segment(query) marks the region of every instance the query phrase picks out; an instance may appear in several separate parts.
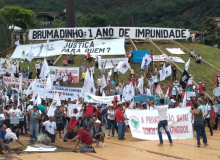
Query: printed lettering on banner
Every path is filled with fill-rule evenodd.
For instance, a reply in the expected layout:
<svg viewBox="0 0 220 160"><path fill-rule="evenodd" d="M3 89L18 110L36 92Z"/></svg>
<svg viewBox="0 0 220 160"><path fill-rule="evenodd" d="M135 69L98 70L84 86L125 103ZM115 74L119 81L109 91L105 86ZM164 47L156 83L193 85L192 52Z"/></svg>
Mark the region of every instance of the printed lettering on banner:
<svg viewBox="0 0 220 160"><path fill-rule="evenodd" d="M158 85L155 92L156 94L161 95L163 92L160 86L161 85Z"/></svg>
<svg viewBox="0 0 220 160"><path fill-rule="evenodd" d="M127 116L129 124L131 128L132 137L141 139L150 140L157 140L159 139L158 134L158 125L159 121L158 112L157 110L139 110L127 109L125 113ZM192 129L190 108L186 107L187 108L182 108L168 109L167 114L167 119L169 127L169 129L172 139L184 139L193 138L193 131ZM162 134L163 138L163 139L167 139L167 137L166 133L163 128Z"/></svg>

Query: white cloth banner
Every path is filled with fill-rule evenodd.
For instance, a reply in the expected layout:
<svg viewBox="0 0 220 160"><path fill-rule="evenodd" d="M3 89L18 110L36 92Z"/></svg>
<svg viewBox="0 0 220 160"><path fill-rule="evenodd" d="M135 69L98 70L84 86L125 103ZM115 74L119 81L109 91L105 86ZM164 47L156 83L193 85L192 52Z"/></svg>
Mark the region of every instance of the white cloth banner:
<svg viewBox="0 0 220 160"><path fill-rule="evenodd" d="M47 98L53 99L54 97L54 93L59 93L61 94L60 99L63 100L68 100L68 98L72 98L70 99L73 100L78 99L78 93L80 97L82 96L81 93L82 88L69 87L57 86L53 86L51 91L48 91L46 97L47 95ZM37 94L42 95L44 90L45 84L43 83L36 82L36 86L35 91L36 89Z"/></svg>
<svg viewBox="0 0 220 160"><path fill-rule="evenodd" d="M103 104L107 104L108 105L112 103L113 100L114 102L114 96L108 96L104 97L100 96L96 96L91 94L85 93L85 97L84 101L87 102L91 102ZM117 96L119 101L120 101L120 95L115 95Z"/></svg>
<svg viewBox="0 0 220 160"><path fill-rule="evenodd" d="M114 58L110 59L111 58L107 59L98 59L99 69L101 69L103 64L104 67L106 61L106 64L105 69L113 68L114 66L113 67L112 63L115 64L125 60L129 61L128 60L128 58Z"/></svg>
<svg viewBox="0 0 220 160"><path fill-rule="evenodd" d="M70 72L72 76L73 81L72 79L73 84L74 83L78 83L79 81L79 67L70 67L54 66L49 66L49 67L51 74L54 70L56 74L56 77L58 77L61 72L61 75L63 75L67 73L69 74Z"/></svg>
<svg viewBox="0 0 220 160"><path fill-rule="evenodd" d="M187 91L186 94L187 95L186 99L187 99L191 97L196 97L196 93L192 91Z"/></svg>
<svg viewBox="0 0 220 160"><path fill-rule="evenodd" d="M146 38L153 39L187 39L190 35L188 29L167 28L145 27L100 27L98 28L84 27L82 28L61 28L39 29L33 29L29 30L29 40L37 40L58 39L84 39L105 38L125 38L123 37L134 39L148 39Z"/></svg>
<svg viewBox="0 0 220 160"><path fill-rule="evenodd" d="M166 61L166 57L169 57L165 54L161 55L154 55L153 57L153 61L164 61L165 62ZM171 57L171 60L176 63L186 63L179 57Z"/></svg>
<svg viewBox="0 0 220 160"><path fill-rule="evenodd" d="M49 44L49 48L48 50L44 47L45 43L34 44L22 45L17 46L14 52L11 57L16 59L18 58L22 58L22 53L24 50L25 54L29 53L32 48L33 57L35 58L46 57L54 56L62 54L72 54L70 53L77 55L85 55L89 53L93 55L125 55L124 43L124 38L119 38L121 39L114 39L110 40L102 39L96 39L91 41L81 42L72 42L58 41L50 42Z"/></svg>
<svg viewBox="0 0 220 160"><path fill-rule="evenodd" d="M37 148L28 146L25 150L22 151L29 152L49 152L54 151L58 148Z"/></svg>
<svg viewBox="0 0 220 160"><path fill-rule="evenodd" d="M125 113L126 113L131 131L132 135L132 137L147 140L157 140L159 139L158 134L158 125L159 121L158 112L157 110L139 110L127 109ZM182 108L168 109L167 115L168 121L169 129L172 139L186 139L193 138L193 133L191 119L190 107L185 107L187 108ZM163 129L162 133L163 139L168 139L165 131Z"/></svg>
<svg viewBox="0 0 220 160"><path fill-rule="evenodd" d="M172 54L186 54L179 48L166 48L166 50L170 52Z"/></svg>
<svg viewBox="0 0 220 160"><path fill-rule="evenodd" d="M71 117L72 113L73 115L73 110L76 108L78 111L79 114L81 107L82 109L82 104L69 104L68 107L67 117Z"/></svg>

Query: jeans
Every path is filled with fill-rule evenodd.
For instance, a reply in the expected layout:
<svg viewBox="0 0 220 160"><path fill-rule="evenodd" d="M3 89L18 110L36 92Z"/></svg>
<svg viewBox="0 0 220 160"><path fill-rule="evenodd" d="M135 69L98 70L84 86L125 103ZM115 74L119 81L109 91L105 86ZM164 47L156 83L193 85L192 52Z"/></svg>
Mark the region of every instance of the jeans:
<svg viewBox="0 0 220 160"><path fill-rule="evenodd" d="M27 131L27 124L26 126L27 119L26 121L27 118L25 114L24 119L24 124L25 134Z"/></svg>
<svg viewBox="0 0 220 160"><path fill-rule="evenodd" d="M2 140L4 141L3 142L6 149L9 148L9 145L7 144L10 139L6 138ZM0 143L0 148L2 148L2 147Z"/></svg>
<svg viewBox="0 0 220 160"><path fill-rule="evenodd" d="M118 72L114 72L113 78L115 82L115 75L117 77L116 81L118 78Z"/></svg>
<svg viewBox="0 0 220 160"><path fill-rule="evenodd" d="M203 138L203 143L207 143L207 140L205 130L205 125L203 124L194 123L194 128L197 133L197 145L201 145L200 140L200 136L204 137Z"/></svg>
<svg viewBox="0 0 220 160"><path fill-rule="evenodd" d="M210 118L205 118L206 123L207 123L211 134L213 135L212 126L211 128L210 122Z"/></svg>
<svg viewBox="0 0 220 160"><path fill-rule="evenodd" d="M92 148L90 147L92 144L93 143L89 144L85 144L83 143L79 150L81 152L91 152L92 150Z"/></svg>
<svg viewBox="0 0 220 160"><path fill-rule="evenodd" d="M125 134L125 124L122 120L121 122L118 122L118 139L120 140L124 138Z"/></svg>
<svg viewBox="0 0 220 160"><path fill-rule="evenodd" d="M176 81L176 73L173 73L172 76L172 80L173 82L175 78Z"/></svg>
<svg viewBox="0 0 220 160"><path fill-rule="evenodd" d="M114 135L114 131L113 128L115 128L118 134L118 129L117 125L116 120L111 120L107 119L108 127L108 136L110 136L110 130L112 126L112 135Z"/></svg>
<svg viewBox="0 0 220 160"><path fill-rule="evenodd" d="M30 124L30 141L33 141L34 137L35 137L36 142L37 140L37 136L39 133L39 124L38 123L36 124Z"/></svg>
<svg viewBox="0 0 220 160"><path fill-rule="evenodd" d="M158 124L158 133L160 141L160 143L163 143L162 132L163 127L164 129L165 130L168 137L170 143L172 143L172 139L170 134L169 131L167 120L162 120L164 121L160 121Z"/></svg>
<svg viewBox="0 0 220 160"><path fill-rule="evenodd" d="M67 132L63 139L63 142L67 142L66 139L66 138L69 139L73 139L77 134L77 133L73 131L74 132L69 133Z"/></svg>
<svg viewBox="0 0 220 160"><path fill-rule="evenodd" d="M218 129L218 123L219 115L218 113L215 119L216 124L214 125L213 129L216 130Z"/></svg>
<svg viewBox="0 0 220 160"><path fill-rule="evenodd" d="M37 77L38 79L41 71L41 69L37 69Z"/></svg>
<svg viewBox="0 0 220 160"><path fill-rule="evenodd" d="M102 123L104 127L104 122L105 120L105 125L107 129L108 124L107 121L107 117L106 119L107 115L108 114L104 114L102 117Z"/></svg>

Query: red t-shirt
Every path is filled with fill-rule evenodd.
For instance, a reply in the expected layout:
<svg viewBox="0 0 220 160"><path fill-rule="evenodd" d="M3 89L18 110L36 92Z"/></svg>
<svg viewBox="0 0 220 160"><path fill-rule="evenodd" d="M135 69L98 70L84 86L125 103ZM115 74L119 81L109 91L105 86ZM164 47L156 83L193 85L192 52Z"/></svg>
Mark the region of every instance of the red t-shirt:
<svg viewBox="0 0 220 160"><path fill-rule="evenodd" d="M135 86L136 78L131 79L133 78L128 78L131 83L132 81L133 86Z"/></svg>
<svg viewBox="0 0 220 160"><path fill-rule="evenodd" d="M81 142L85 144L89 144L93 143L93 140L91 134L89 132L82 129L79 129L78 134L78 135L80 138Z"/></svg>
<svg viewBox="0 0 220 160"><path fill-rule="evenodd" d="M97 109L96 108L97 114L97 118L101 118L102 117L102 113L99 113L101 112Z"/></svg>
<svg viewBox="0 0 220 160"><path fill-rule="evenodd" d="M91 118L93 118L93 114L96 112L96 108L93 106L88 106L84 108L84 112L85 112L84 116L85 118L87 113L88 114L89 113Z"/></svg>
<svg viewBox="0 0 220 160"><path fill-rule="evenodd" d="M204 90L202 85L199 85L198 87L199 93L203 92Z"/></svg>
<svg viewBox="0 0 220 160"><path fill-rule="evenodd" d="M118 115L122 115L124 118L124 115L121 109L117 108L119 109L116 109L116 122L124 121L126 120L122 118Z"/></svg>
<svg viewBox="0 0 220 160"><path fill-rule="evenodd" d="M87 53L87 58L90 58L91 57L90 53Z"/></svg>
<svg viewBox="0 0 220 160"><path fill-rule="evenodd" d="M76 121L72 122L72 117L69 121L68 126L72 128L74 128L76 125L78 121L79 120L74 120ZM67 132L69 133L73 132L73 130L69 128L68 128Z"/></svg>

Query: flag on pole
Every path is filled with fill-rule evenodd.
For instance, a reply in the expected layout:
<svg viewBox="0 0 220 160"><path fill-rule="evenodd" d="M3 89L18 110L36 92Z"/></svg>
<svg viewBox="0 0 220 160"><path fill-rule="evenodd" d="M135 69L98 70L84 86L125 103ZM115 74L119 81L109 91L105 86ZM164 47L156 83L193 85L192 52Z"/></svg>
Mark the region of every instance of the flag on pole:
<svg viewBox="0 0 220 160"><path fill-rule="evenodd" d="M33 54L32 49L31 49L27 56L27 59L30 63L33 59Z"/></svg>
<svg viewBox="0 0 220 160"><path fill-rule="evenodd" d="M19 83L18 96L18 106L22 105L20 103L20 99L22 99L22 77L19 78Z"/></svg>
<svg viewBox="0 0 220 160"><path fill-rule="evenodd" d="M142 70L148 66L152 60L148 54L145 54L145 55L142 60L141 69Z"/></svg>
<svg viewBox="0 0 220 160"><path fill-rule="evenodd" d="M189 59L185 65L185 70L188 71L190 63L190 57Z"/></svg>
<svg viewBox="0 0 220 160"><path fill-rule="evenodd" d="M164 96L166 97L170 97L171 89L171 84L169 84L166 95Z"/></svg>
<svg viewBox="0 0 220 160"><path fill-rule="evenodd" d="M51 104L52 108L56 108L57 104L61 105L60 94L59 93L55 93L53 100Z"/></svg>
<svg viewBox="0 0 220 160"><path fill-rule="evenodd" d="M46 93L52 89L52 82L51 77L49 74L44 87L44 92L46 92Z"/></svg>
<svg viewBox="0 0 220 160"><path fill-rule="evenodd" d="M162 69L162 70L159 71L160 75L160 81L161 81L165 80L166 76L166 75L165 62Z"/></svg>
<svg viewBox="0 0 220 160"><path fill-rule="evenodd" d="M186 107L186 92L183 99L182 107Z"/></svg>
<svg viewBox="0 0 220 160"><path fill-rule="evenodd" d="M185 69L180 80L180 85L181 85L183 89L185 89L188 81L190 77L187 72Z"/></svg>
<svg viewBox="0 0 220 160"><path fill-rule="evenodd" d="M15 42L15 45L17 46L21 45L19 43L19 40Z"/></svg>
<svg viewBox="0 0 220 160"><path fill-rule="evenodd" d="M130 83L126 90L125 100L127 101L130 100L131 102L131 98L132 100L135 95L133 85L131 81Z"/></svg>
<svg viewBox="0 0 220 160"><path fill-rule="evenodd" d="M105 97L106 96L104 91L103 89L102 96L103 97Z"/></svg>
<svg viewBox="0 0 220 160"><path fill-rule="evenodd" d="M35 104L40 105L41 103L41 99L39 94L38 93L37 99L35 103Z"/></svg>
<svg viewBox="0 0 220 160"><path fill-rule="evenodd" d="M81 93L87 93L95 95L96 90L95 87L92 82L89 71L88 70L87 68L86 76L85 77L84 84L82 88Z"/></svg>
<svg viewBox="0 0 220 160"><path fill-rule="evenodd" d="M169 66L165 68L166 76L167 77L171 75L171 65L169 65Z"/></svg>
<svg viewBox="0 0 220 160"><path fill-rule="evenodd" d="M46 58L44 58L43 66L42 67L40 75L41 78L46 78L47 76L50 72L50 70L48 64L46 60Z"/></svg>
<svg viewBox="0 0 220 160"><path fill-rule="evenodd" d="M117 67L118 71L122 73L123 74L125 74L128 69L130 68L130 64L129 64L127 59L126 59L123 61L119 62L118 66Z"/></svg>
<svg viewBox="0 0 220 160"><path fill-rule="evenodd" d="M102 80L102 82L100 90L102 93L103 90L107 85L105 78L105 75L103 75Z"/></svg>
<svg viewBox="0 0 220 160"><path fill-rule="evenodd" d="M34 102L32 103L35 104L36 98L36 90L34 90L32 97L32 99L30 99Z"/></svg>
<svg viewBox="0 0 220 160"><path fill-rule="evenodd" d="M31 94L31 92L35 90L36 82L36 77L35 80L31 82L31 83L26 91L26 93L25 93L27 96Z"/></svg>
<svg viewBox="0 0 220 160"><path fill-rule="evenodd" d="M140 94L143 94L143 89L144 81L144 77L142 75L142 77L138 79L138 83L139 82L137 87L140 92Z"/></svg>
<svg viewBox="0 0 220 160"><path fill-rule="evenodd" d="M107 82L109 81L112 74L112 69L110 69L109 73L108 71Z"/></svg>

